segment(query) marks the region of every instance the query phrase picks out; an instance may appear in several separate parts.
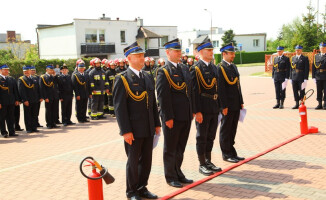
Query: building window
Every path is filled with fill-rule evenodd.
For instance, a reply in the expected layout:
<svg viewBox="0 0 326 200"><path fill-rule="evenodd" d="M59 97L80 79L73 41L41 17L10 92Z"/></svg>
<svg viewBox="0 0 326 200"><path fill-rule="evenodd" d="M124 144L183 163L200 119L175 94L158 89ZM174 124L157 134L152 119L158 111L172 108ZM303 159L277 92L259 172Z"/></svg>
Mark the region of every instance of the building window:
<svg viewBox="0 0 326 200"><path fill-rule="evenodd" d="M160 38L160 47L164 47L164 44L168 42L168 36L162 36L164 37Z"/></svg>
<svg viewBox="0 0 326 200"><path fill-rule="evenodd" d="M259 39L254 39L253 42L253 46L255 47L259 47Z"/></svg>
<svg viewBox="0 0 326 200"><path fill-rule="evenodd" d="M219 41L217 40L215 41L213 41L213 47L215 48L219 47Z"/></svg>
<svg viewBox="0 0 326 200"><path fill-rule="evenodd" d="M105 43L105 30L99 30L99 42L101 43Z"/></svg>
<svg viewBox="0 0 326 200"><path fill-rule="evenodd" d="M126 43L125 30L121 30L120 33L120 37L121 43Z"/></svg>
<svg viewBox="0 0 326 200"><path fill-rule="evenodd" d="M191 39L188 39L188 47L192 46L191 45Z"/></svg>
<svg viewBox="0 0 326 200"><path fill-rule="evenodd" d="M85 38L86 43L97 43L97 30L95 29L86 29Z"/></svg>

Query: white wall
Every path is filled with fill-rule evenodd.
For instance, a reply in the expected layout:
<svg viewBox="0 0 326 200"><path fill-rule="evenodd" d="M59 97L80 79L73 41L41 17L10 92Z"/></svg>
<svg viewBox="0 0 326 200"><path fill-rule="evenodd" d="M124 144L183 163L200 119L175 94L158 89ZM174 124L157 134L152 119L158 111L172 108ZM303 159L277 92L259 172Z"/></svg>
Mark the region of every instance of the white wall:
<svg viewBox="0 0 326 200"><path fill-rule="evenodd" d="M190 55L194 55L193 49L193 45L192 43L197 37L197 32L195 31L188 31L184 32L180 32L178 33L178 37L182 42L182 51L186 53L186 49L188 48L189 49L189 53L186 54ZM189 44L189 40L190 38L190 42Z"/></svg>
<svg viewBox="0 0 326 200"><path fill-rule="evenodd" d="M143 27L153 32L162 36L168 36L168 41L170 41L177 38L177 27L175 26L145 26ZM159 48L159 52L160 56L158 57L166 59L165 60L166 62L167 58L165 51L165 49L162 45L162 47L158 47L159 42L158 41L157 39L151 39L150 42L149 47L152 48Z"/></svg>
<svg viewBox="0 0 326 200"><path fill-rule="evenodd" d="M266 46L265 41L266 39L264 35L236 35L234 38L234 39L237 43L238 44L242 44L242 50L248 52L253 52L264 51L266 50ZM254 47L253 43L254 42L252 41L256 39L260 40L259 41L259 45L258 47Z"/></svg>
<svg viewBox="0 0 326 200"><path fill-rule="evenodd" d="M118 20L120 21L102 20L94 20L90 19L86 20L82 19L75 19L76 32L77 44L77 49L78 55L80 58L81 48L81 43L85 43L85 33L86 29L94 29L105 30L105 43L115 43L115 53L111 54L108 54L108 59L124 58L123 49L131 44L136 41L137 29L138 31L137 22L135 21L126 21ZM125 29L126 33L126 43L121 43L120 36L120 31Z"/></svg>
<svg viewBox="0 0 326 200"><path fill-rule="evenodd" d="M38 29L39 37L39 46L40 58L43 59L62 59L77 58L76 40L75 31L74 25L66 25L64 26L53 27L51 28Z"/></svg>

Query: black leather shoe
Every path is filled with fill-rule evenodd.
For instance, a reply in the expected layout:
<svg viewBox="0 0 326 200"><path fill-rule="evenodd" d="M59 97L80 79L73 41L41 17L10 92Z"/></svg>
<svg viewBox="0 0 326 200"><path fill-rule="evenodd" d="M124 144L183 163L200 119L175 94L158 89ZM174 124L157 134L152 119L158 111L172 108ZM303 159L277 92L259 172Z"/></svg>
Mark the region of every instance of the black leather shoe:
<svg viewBox="0 0 326 200"><path fill-rule="evenodd" d="M84 123L84 121L77 121L80 123Z"/></svg>
<svg viewBox="0 0 326 200"><path fill-rule="evenodd" d="M54 125L53 128L60 128L60 126Z"/></svg>
<svg viewBox="0 0 326 200"><path fill-rule="evenodd" d="M179 179L179 182L187 184L193 183L193 180L191 180L186 178L183 178Z"/></svg>
<svg viewBox="0 0 326 200"><path fill-rule="evenodd" d="M183 186L180 182L176 181L170 181L172 182L167 182L167 184L173 187L180 188L184 187Z"/></svg>
<svg viewBox="0 0 326 200"><path fill-rule="evenodd" d="M54 122L57 124L63 124L59 121Z"/></svg>
<svg viewBox="0 0 326 200"><path fill-rule="evenodd" d="M84 120L85 123L91 122L88 120Z"/></svg>
<svg viewBox="0 0 326 200"><path fill-rule="evenodd" d="M68 124L67 123L63 123L63 126L68 126Z"/></svg>
<svg viewBox="0 0 326 200"><path fill-rule="evenodd" d="M7 138L9 137L8 134L3 134L2 137Z"/></svg>
<svg viewBox="0 0 326 200"><path fill-rule="evenodd" d="M14 130L16 131L24 131L24 129L18 128L16 129Z"/></svg>
<svg viewBox="0 0 326 200"><path fill-rule="evenodd" d="M299 107L300 106L296 104L293 108L292 106L292 109L298 109Z"/></svg>
<svg viewBox="0 0 326 200"><path fill-rule="evenodd" d="M71 122L66 123L69 125L75 125L76 123L69 121Z"/></svg>
<svg viewBox="0 0 326 200"><path fill-rule="evenodd" d="M32 133L34 131L29 130L25 132L29 133Z"/></svg>
<svg viewBox="0 0 326 200"><path fill-rule="evenodd" d="M223 170L219 167L217 167L210 161L206 160L206 166L211 170L215 172L219 172Z"/></svg>
<svg viewBox="0 0 326 200"><path fill-rule="evenodd" d="M317 110L322 109L323 108L321 104L320 104L316 107L314 108Z"/></svg>
<svg viewBox="0 0 326 200"><path fill-rule="evenodd" d="M204 165L200 165L199 168L199 172L204 175L209 176L213 174L214 173L208 166Z"/></svg>
<svg viewBox="0 0 326 200"><path fill-rule="evenodd" d="M284 109L284 105L282 104L280 104L279 109Z"/></svg>
<svg viewBox="0 0 326 200"><path fill-rule="evenodd" d="M158 196L154 194L147 190L146 191L140 192L139 191L139 196L143 198L150 199L158 199Z"/></svg>
<svg viewBox="0 0 326 200"><path fill-rule="evenodd" d="M18 136L20 135L17 134L9 134L9 136L15 136L13 137Z"/></svg>
<svg viewBox="0 0 326 200"><path fill-rule="evenodd" d="M38 124L37 127L41 127L39 128L44 127L42 125Z"/></svg>
<svg viewBox="0 0 326 200"><path fill-rule="evenodd" d="M141 197L137 195L133 195L135 196L131 196L130 199L131 200L141 200Z"/></svg>
<svg viewBox="0 0 326 200"><path fill-rule="evenodd" d="M32 132L41 132L39 130L35 129L36 130L32 130Z"/></svg>
<svg viewBox="0 0 326 200"><path fill-rule="evenodd" d="M47 126L47 129L53 129L53 127L51 126Z"/></svg>
<svg viewBox="0 0 326 200"><path fill-rule="evenodd" d="M229 162L233 163L237 163L240 161L238 159L234 158L223 158L223 160Z"/></svg>
<svg viewBox="0 0 326 200"><path fill-rule="evenodd" d="M276 104L273 108L274 109L278 109L280 106L280 104Z"/></svg>
<svg viewBox="0 0 326 200"><path fill-rule="evenodd" d="M245 160L245 158L243 157L236 156L235 158L240 161Z"/></svg>

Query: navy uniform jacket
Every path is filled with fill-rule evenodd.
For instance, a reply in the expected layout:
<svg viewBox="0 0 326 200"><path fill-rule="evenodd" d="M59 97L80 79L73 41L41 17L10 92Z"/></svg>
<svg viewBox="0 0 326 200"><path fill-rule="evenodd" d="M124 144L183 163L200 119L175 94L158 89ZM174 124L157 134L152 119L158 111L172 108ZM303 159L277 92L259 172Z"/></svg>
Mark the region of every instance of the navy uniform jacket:
<svg viewBox="0 0 326 200"><path fill-rule="evenodd" d="M43 99L42 93L41 90L39 83L40 84L39 80L40 82L40 76L36 75L32 76L33 81L34 85L34 86L37 90L38 95L39 99Z"/></svg>
<svg viewBox="0 0 326 200"><path fill-rule="evenodd" d="M277 67L273 67L273 71L272 76L275 82L276 81L285 81L285 79L289 79L290 75L290 67L291 69L290 59L287 57L283 55L282 55L280 59L278 55L274 60L274 66L277 65Z"/></svg>
<svg viewBox="0 0 326 200"><path fill-rule="evenodd" d="M0 97L2 106L3 105L10 105L15 104L15 101L19 101L19 97L17 85L16 81L13 77L7 76L5 80L1 75L0 77L0 85L1 95Z"/></svg>
<svg viewBox="0 0 326 200"><path fill-rule="evenodd" d="M73 90L72 79L70 75L64 75L62 74L58 76L58 81L59 97L60 99L67 98L72 98L73 96Z"/></svg>
<svg viewBox="0 0 326 200"><path fill-rule="evenodd" d="M162 122L164 123L169 120L172 119L180 121L185 121L192 120L193 113L196 113L196 109L194 99L194 95L191 76L188 67L182 64L177 64L182 68L179 71L172 63L168 61L166 65L158 69L157 73L156 82L157 94L160 107L160 114L162 118ZM172 80L175 84L180 85L184 82L186 83L186 89L181 90L177 90L170 85L164 72L163 68L167 70Z"/></svg>
<svg viewBox="0 0 326 200"><path fill-rule="evenodd" d="M129 67L127 70L116 76L113 91L113 102L115 110L117 120L120 130L120 135L130 132L132 132L135 138L143 138L153 136L155 133L155 127L161 126L159 118L155 95L154 81L153 77L145 72L142 72L144 79L140 79ZM140 101L136 101L132 98L130 96L125 88L123 81L121 76L124 76L127 81L131 91L136 95L140 95L143 91L147 91L148 95L148 105L147 102L147 97Z"/></svg>
<svg viewBox="0 0 326 200"><path fill-rule="evenodd" d="M308 57L301 55L298 59L297 56L293 56L292 59L292 65L290 69L291 69L290 78L295 81L299 81L303 82L304 80L308 80L309 72L309 62ZM294 67L296 68L291 68Z"/></svg>
<svg viewBox="0 0 326 200"><path fill-rule="evenodd" d="M285 81L285 79L289 79L290 75L290 67L291 69L289 58L283 55L282 55L280 59L277 55L274 60L274 65L272 73L272 78L273 76L274 81ZM274 66L278 65L277 66L277 67Z"/></svg>
<svg viewBox="0 0 326 200"><path fill-rule="evenodd" d="M39 102L38 87L36 86L35 85L33 77L31 77L21 76L18 80L18 88L20 96L22 102L28 101L30 103L37 103Z"/></svg>
<svg viewBox="0 0 326 200"><path fill-rule="evenodd" d="M81 75L80 72L77 72L73 74L71 78L72 80L72 84L75 95L75 97L80 96L81 100L82 99L88 98L91 93L88 76L84 71L84 75Z"/></svg>
<svg viewBox="0 0 326 200"><path fill-rule="evenodd" d="M57 82L53 76L48 74L45 74L40 77L39 84L41 92L42 95L41 95L44 99L55 100L59 99L58 90Z"/></svg>
<svg viewBox="0 0 326 200"><path fill-rule="evenodd" d="M312 78L315 78L317 80L326 80L326 55L316 54L314 60L315 58L312 68Z"/></svg>
<svg viewBox="0 0 326 200"><path fill-rule="evenodd" d="M209 113L215 114L213 113L219 113L219 106L217 82L214 85L211 89L205 89L200 81L200 75L196 73L196 67L198 67L201 72L201 73L206 84L210 85L214 77L218 82L217 70L216 66L214 64L210 63L208 64L211 66L206 66L206 65L201 59L197 64L190 68L193 84L195 99L196 111L198 112ZM214 101L214 94L216 99Z"/></svg>
<svg viewBox="0 0 326 200"><path fill-rule="evenodd" d="M217 71L218 75L218 86L219 98L221 106L222 109L227 108L232 111L237 111L241 109L241 104L244 104L241 90L240 79L240 75L238 71L236 66L234 66L234 64L229 65L224 61L218 65ZM235 85L230 85L226 80L222 72L221 67L221 65L224 69L226 74L229 81L233 82L237 76L238 78L238 83L233 84Z"/></svg>

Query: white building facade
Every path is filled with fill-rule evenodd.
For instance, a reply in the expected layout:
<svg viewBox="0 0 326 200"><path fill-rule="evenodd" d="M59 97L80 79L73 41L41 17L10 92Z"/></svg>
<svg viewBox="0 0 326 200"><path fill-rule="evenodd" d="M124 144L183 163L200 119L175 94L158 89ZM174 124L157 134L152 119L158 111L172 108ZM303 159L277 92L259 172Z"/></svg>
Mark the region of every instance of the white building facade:
<svg viewBox="0 0 326 200"><path fill-rule="evenodd" d="M120 58L124 58L123 49L125 48L137 40L142 48L146 50L146 56L150 56L156 58L162 57L165 58L166 56L161 47L161 43L164 38L177 38L177 26L143 26L143 20L139 18L134 20L119 20L119 18L112 20L104 16L99 19L74 19L73 23L52 26L50 25L38 25L37 31L38 37L39 53L41 59L75 59L83 57L95 57L111 59Z"/></svg>
<svg viewBox="0 0 326 200"><path fill-rule="evenodd" d="M214 47L214 54L220 53L220 49L223 43L222 38L225 31L217 27L212 27L212 31L208 30L198 30L190 31L178 32L178 37L182 43L182 50L184 54L191 55L196 55L196 51L195 49L206 37L210 38ZM256 34L245 34L235 35L234 39L237 44L242 44L242 51L251 52L266 51L266 33L260 33Z"/></svg>

